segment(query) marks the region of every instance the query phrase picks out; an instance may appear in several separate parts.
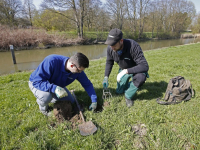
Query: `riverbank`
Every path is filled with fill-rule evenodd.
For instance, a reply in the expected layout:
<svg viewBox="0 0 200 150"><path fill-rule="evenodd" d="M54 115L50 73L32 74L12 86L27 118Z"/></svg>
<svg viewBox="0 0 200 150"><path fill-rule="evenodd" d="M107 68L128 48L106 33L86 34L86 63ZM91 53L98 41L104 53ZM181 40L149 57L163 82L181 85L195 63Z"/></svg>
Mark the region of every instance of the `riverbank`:
<svg viewBox="0 0 200 150"><path fill-rule="evenodd" d="M0 51L9 51L10 49L10 45L14 45L14 50L19 50L40 49L46 49L54 47L63 47L79 45L87 45L100 44L104 44L105 41L107 37L108 32L104 32L100 33L97 34L92 32L90 33L85 33L84 38L71 38L74 36L70 36L68 33L58 32L46 32L45 30L39 29L21 29L15 28L17 29L11 29L5 26L0 26ZM151 37L151 33L144 33L144 37L141 38L143 39L135 39L138 36L134 36L127 32L124 33L124 38L128 38L133 39L139 42L142 41L154 39L174 39L173 37L167 34L161 33L160 33L159 37L155 38L155 34L152 39Z"/></svg>
<svg viewBox="0 0 200 150"><path fill-rule="evenodd" d="M68 39L62 35L59 34L55 32L50 34L45 31L46 30L38 29L11 29L7 27L3 26L0 26L0 51L7 51L10 49L10 45L12 45L14 46L14 50L19 50L34 49L44 49L54 47L62 47L67 46L78 45L91 44L91 41L87 39L79 39L81 38L73 39Z"/></svg>
<svg viewBox="0 0 200 150"><path fill-rule="evenodd" d="M88 110L90 99L85 91L77 81L66 87L70 90L74 89L80 104L84 104L84 116L87 121L91 120L98 128L96 134L86 137L81 136L79 130L71 127L71 123L67 121L60 124L54 119L43 116L39 111L35 99L28 86L28 80L31 72L23 72L0 76L0 96L1 102L0 106L1 110L0 117L0 149L175 149L200 149L200 145L199 141L200 137L200 116L199 111L200 105L199 94L200 89L199 78L200 70L199 66L200 52L199 48L200 44L190 44L192 45L176 46L158 50L146 51L144 53L150 67L149 73L150 77L143 86L139 90L136 95L133 107L127 109L123 95L115 95L116 81L116 73L119 67L115 64L109 78L109 88L113 97L104 101L102 99L102 82L104 75L105 64L106 58L90 62L90 67L84 71L93 84L98 98L98 113L94 113ZM196 96L189 101L175 105L160 105L156 103L156 98L164 96L167 85L170 79L178 75L183 76L191 81L193 88L196 92ZM102 109L102 105L105 101L109 104Z"/></svg>

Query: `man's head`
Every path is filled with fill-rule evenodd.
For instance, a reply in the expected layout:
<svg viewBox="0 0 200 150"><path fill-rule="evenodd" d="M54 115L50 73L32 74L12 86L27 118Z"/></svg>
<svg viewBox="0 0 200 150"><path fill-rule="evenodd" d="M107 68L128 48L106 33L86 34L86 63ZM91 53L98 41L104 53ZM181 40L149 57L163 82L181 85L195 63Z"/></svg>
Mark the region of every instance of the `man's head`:
<svg viewBox="0 0 200 150"><path fill-rule="evenodd" d="M89 60L84 54L77 52L79 53L77 53L69 58L69 62L67 66L67 69L71 71L73 73L81 73L84 69L89 67Z"/></svg>
<svg viewBox="0 0 200 150"><path fill-rule="evenodd" d="M109 33L106 41L105 44L110 45L113 50L116 51L120 50L123 46L123 35L122 31L116 28L114 29L112 29Z"/></svg>

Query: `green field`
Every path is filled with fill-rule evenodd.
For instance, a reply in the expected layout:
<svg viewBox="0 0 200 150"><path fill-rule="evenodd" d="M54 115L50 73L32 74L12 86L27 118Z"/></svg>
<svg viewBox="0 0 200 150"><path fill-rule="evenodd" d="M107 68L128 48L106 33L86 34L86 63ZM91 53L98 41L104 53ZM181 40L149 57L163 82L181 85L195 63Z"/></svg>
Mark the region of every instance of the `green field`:
<svg viewBox="0 0 200 150"><path fill-rule="evenodd" d="M109 87L112 93L113 97L106 101L110 102L110 105L97 113L93 113L87 109L90 104L90 99L87 94L78 82L75 82L68 87L69 90L76 89L75 93L80 103L86 105L84 113L86 121L91 120L98 128L96 133L87 137L81 136L78 129L73 130L69 122L58 124L54 127L51 126L53 119L43 116L39 111L35 98L28 87L28 80L31 72L23 72L7 75L0 76L0 149L21 149L25 150L44 149L52 150L56 149L69 150L86 149L84 150L115 149L121 150L144 149L158 150L165 149L169 150L184 149L200 149L200 97L199 93L200 89L199 79L200 71L200 43L189 45L172 47L143 52L149 64L149 73L150 77L137 93L133 107L127 108L125 103L124 96L115 94L116 83L116 79L118 68L117 64L114 65L112 72L109 78ZM156 103L156 98L164 96L167 85L170 79L179 75L183 76L190 80L196 93L195 99L175 105L160 105ZM102 99L102 81L104 77L105 62L106 58L101 59L90 62L90 67L85 71L89 78L93 84L98 97L98 108L105 102ZM137 126L141 132L136 131Z"/></svg>

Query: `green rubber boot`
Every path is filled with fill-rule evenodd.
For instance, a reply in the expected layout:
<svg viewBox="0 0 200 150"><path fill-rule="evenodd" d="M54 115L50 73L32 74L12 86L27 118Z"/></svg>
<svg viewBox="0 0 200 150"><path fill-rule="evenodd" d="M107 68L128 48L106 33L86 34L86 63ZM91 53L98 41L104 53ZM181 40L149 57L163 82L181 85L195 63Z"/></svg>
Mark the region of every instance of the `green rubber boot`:
<svg viewBox="0 0 200 150"><path fill-rule="evenodd" d="M129 87L125 92L125 98L127 107L131 107L133 104L133 98L136 93L138 89L133 83L132 80L130 84L129 83L130 86Z"/></svg>

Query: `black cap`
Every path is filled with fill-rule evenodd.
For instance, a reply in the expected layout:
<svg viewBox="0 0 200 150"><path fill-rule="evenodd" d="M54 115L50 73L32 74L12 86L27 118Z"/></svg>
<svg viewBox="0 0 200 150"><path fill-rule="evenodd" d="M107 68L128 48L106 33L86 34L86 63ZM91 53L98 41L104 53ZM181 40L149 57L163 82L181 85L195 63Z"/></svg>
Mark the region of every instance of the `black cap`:
<svg viewBox="0 0 200 150"><path fill-rule="evenodd" d="M123 35L122 31L116 28L114 29L112 29L109 33L106 41L105 44L113 46L114 45L119 41L122 39Z"/></svg>

